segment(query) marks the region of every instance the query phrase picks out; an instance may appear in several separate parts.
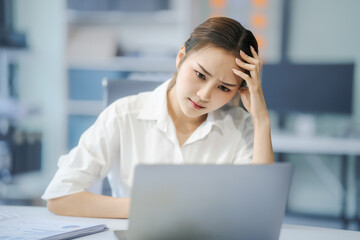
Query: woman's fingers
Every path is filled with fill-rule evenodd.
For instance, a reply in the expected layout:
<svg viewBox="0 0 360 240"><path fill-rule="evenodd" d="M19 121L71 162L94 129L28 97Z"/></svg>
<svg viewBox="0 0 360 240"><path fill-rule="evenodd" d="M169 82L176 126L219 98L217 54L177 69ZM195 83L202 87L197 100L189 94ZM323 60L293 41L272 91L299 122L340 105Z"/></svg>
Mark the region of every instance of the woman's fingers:
<svg viewBox="0 0 360 240"><path fill-rule="evenodd" d="M251 79L250 76L243 72L237 69L233 68L232 67L233 72L237 75L239 76L247 82Z"/></svg>
<svg viewBox="0 0 360 240"><path fill-rule="evenodd" d="M236 64L242 69L249 71L250 75L250 76L247 74L241 71L238 72L242 72L240 74L244 76L244 73L247 77L248 76L251 78L257 79L258 77L258 71L259 71L255 65L247 63L242 62L240 59L236 58ZM243 76L242 78L246 80ZM238 74L237 74L237 75L241 76Z"/></svg>
<svg viewBox="0 0 360 240"><path fill-rule="evenodd" d="M254 57L254 58L259 59L259 57L257 53L253 47L251 46L250 45L250 49Z"/></svg>
<svg viewBox="0 0 360 240"><path fill-rule="evenodd" d="M236 62L239 67L249 71L255 70L254 69L257 67L253 64L246 63L241 61L240 59L236 58Z"/></svg>
<svg viewBox="0 0 360 240"><path fill-rule="evenodd" d="M252 46L251 47L251 51L253 55L256 60L255 62L257 63L254 63L258 66L260 71L261 71L262 66L262 62L258 54Z"/></svg>
<svg viewBox="0 0 360 240"><path fill-rule="evenodd" d="M244 61L247 61L245 62L255 65L260 71L261 69L262 64L260 59L257 53L253 47L251 46L250 48L253 55L253 57L250 56L245 53L246 52L240 51L240 55Z"/></svg>
<svg viewBox="0 0 360 240"><path fill-rule="evenodd" d="M245 81L246 81L247 85L250 87L251 84L252 86L252 81L251 77L247 74L237 69L233 68L232 71L233 69L234 74L238 75L240 77Z"/></svg>
<svg viewBox="0 0 360 240"><path fill-rule="evenodd" d="M252 64L257 65L260 63L260 60L257 54L255 55L253 52L257 53L256 52L251 46L251 52L252 52L254 57L252 57L248 55L244 52L241 49L240 51L240 55L243 59L245 61Z"/></svg>
<svg viewBox="0 0 360 240"><path fill-rule="evenodd" d="M251 92L257 91L257 89L260 89L260 79L259 77L261 69L261 61L258 55L253 47L251 45L251 51L253 55L253 57L251 57L243 52L244 51L240 51L240 55L242 59L236 58L236 63L239 67L240 69L233 68L233 73L242 78L247 84ZM248 71L248 73L245 72Z"/></svg>

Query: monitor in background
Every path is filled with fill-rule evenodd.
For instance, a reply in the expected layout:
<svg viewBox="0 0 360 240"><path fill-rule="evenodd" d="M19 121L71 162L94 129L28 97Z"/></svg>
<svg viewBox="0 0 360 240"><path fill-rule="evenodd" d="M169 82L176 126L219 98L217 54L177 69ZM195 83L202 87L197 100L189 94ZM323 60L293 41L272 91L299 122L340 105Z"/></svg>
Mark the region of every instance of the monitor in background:
<svg viewBox="0 0 360 240"><path fill-rule="evenodd" d="M354 63L348 64L296 64L264 65L263 72L263 80L262 84L268 108L279 113L299 112L319 114L323 113L342 114L350 115L352 112L354 68Z"/></svg>
<svg viewBox="0 0 360 240"><path fill-rule="evenodd" d="M264 65L262 75L262 84L265 97L268 108L278 114L279 118L278 128L284 131L286 118L291 114L297 114L298 116L295 125L295 131L302 133L307 131L307 134L314 134L316 130L316 121L315 116L322 114L330 114L341 115L349 117L352 115L353 103L354 63L322 64L297 64L283 63L275 65Z"/></svg>

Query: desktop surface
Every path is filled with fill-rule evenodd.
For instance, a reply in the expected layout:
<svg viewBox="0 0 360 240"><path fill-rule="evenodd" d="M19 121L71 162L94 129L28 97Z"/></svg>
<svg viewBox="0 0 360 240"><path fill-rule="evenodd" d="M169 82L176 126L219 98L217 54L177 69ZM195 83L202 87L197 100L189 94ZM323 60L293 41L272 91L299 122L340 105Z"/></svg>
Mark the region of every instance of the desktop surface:
<svg viewBox="0 0 360 240"><path fill-rule="evenodd" d="M55 219L74 222L74 221L91 223L106 224L109 229L108 231L95 234L79 238L77 239L85 239L89 240L94 239L104 239L115 240L117 239L113 231L116 230L126 230L128 227L128 221L123 219L113 219L91 218L68 217L55 215L51 213L44 207L15 206L0 205L0 212L12 212L22 216L33 216L42 217L48 219ZM281 229L280 240L301 240L305 239L310 240L317 240L322 239L333 240L337 239L352 240L356 240L360 239L360 232L354 231L333 229L293 225L284 224Z"/></svg>

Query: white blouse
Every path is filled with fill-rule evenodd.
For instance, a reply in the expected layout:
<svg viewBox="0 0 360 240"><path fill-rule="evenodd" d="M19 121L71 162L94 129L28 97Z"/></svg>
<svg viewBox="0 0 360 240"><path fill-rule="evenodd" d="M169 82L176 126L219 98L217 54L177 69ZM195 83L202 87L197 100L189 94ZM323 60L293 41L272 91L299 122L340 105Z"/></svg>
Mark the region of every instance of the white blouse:
<svg viewBox="0 0 360 240"><path fill-rule="evenodd" d="M254 131L251 117L246 111L239 107L219 109L209 114L207 118L193 133L181 147L178 142L174 125L167 111L167 93L169 80L151 92L145 92L140 94L119 99L105 109L91 127L83 133L77 146L68 153L59 158L57 171L42 197L46 200L72 194L86 190L92 185L95 180L105 178L107 175L111 187L113 197L130 197L135 166L139 164L250 164L252 159Z"/></svg>

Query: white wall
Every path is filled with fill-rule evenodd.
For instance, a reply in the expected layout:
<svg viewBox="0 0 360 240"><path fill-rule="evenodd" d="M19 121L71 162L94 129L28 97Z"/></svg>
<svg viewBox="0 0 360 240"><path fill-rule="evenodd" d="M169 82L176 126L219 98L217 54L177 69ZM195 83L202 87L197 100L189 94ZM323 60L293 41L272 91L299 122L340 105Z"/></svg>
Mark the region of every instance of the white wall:
<svg viewBox="0 0 360 240"><path fill-rule="evenodd" d="M66 91L65 92L66 83L64 63L65 43L65 16L64 11L65 5L65 1L61 0L54 0L50 1L44 0L16 0L14 7L17 29L22 32L26 32L29 49L29 53L20 61L19 80L19 95L22 102L35 104L41 107L42 111L41 116L23 120L22 127L27 130L41 131L43 135L42 142L43 144L42 155L43 172L45 177L42 182L46 187L49 180L53 175L57 167L56 163L59 156L65 151L66 125L66 121L64 112Z"/></svg>
<svg viewBox="0 0 360 240"><path fill-rule="evenodd" d="M356 0L293 0L291 20L291 28L289 48L290 57L295 63L304 62L308 63L315 62L323 62L327 63L338 62L355 62L355 79L353 107L354 115L354 123L360 126L360 70L359 66L360 62L360 31L357 25L360 21L360 1Z"/></svg>

